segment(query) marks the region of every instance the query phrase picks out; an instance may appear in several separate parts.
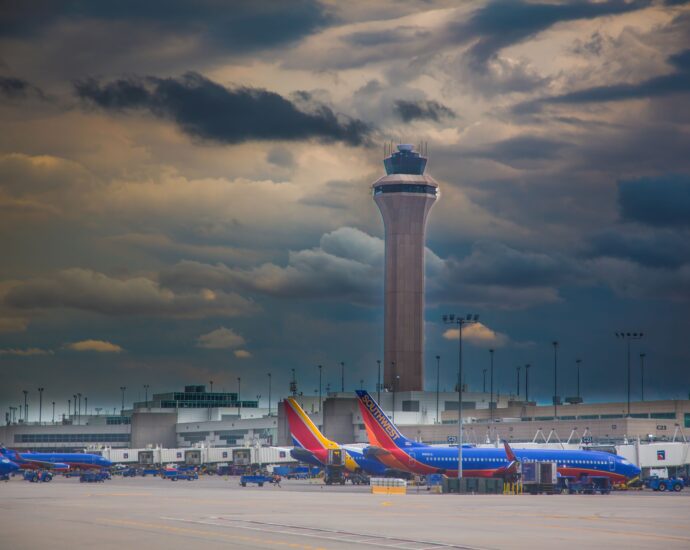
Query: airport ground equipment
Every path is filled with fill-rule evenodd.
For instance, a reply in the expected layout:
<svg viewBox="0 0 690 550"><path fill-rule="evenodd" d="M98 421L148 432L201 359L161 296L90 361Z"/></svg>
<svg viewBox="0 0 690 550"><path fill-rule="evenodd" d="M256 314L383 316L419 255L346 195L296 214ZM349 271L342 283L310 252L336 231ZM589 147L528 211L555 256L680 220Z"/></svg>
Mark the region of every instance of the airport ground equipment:
<svg viewBox="0 0 690 550"><path fill-rule="evenodd" d="M53 478L53 474L48 471L30 470L26 470L23 474L23 479L32 482L50 482Z"/></svg>
<svg viewBox="0 0 690 550"><path fill-rule="evenodd" d="M344 485L346 480L344 475L345 465L343 453L342 449L338 448L336 449L328 449L326 468L325 469L324 481L327 485L338 484Z"/></svg>
<svg viewBox="0 0 690 550"><path fill-rule="evenodd" d="M442 474L441 481L441 493L499 494L504 493L504 480L501 478L465 478L449 477Z"/></svg>
<svg viewBox="0 0 690 550"><path fill-rule="evenodd" d="M85 483L94 483L103 482L108 479L110 479L110 473L102 471L101 472L93 471L89 471L87 472L83 472L80 476L80 482Z"/></svg>
<svg viewBox="0 0 690 550"><path fill-rule="evenodd" d="M521 465L521 481L524 492L531 494L538 494L540 493L553 494L556 490L558 483L557 462L523 462Z"/></svg>
<svg viewBox="0 0 690 550"><path fill-rule="evenodd" d="M190 481L197 480L199 476L197 472L193 470L164 470L161 474L162 479L167 479L173 481L185 480Z"/></svg>
<svg viewBox="0 0 690 550"><path fill-rule="evenodd" d="M316 477L320 472L320 468L316 467L296 466L273 466L273 473L281 476L287 479L307 479L310 477Z"/></svg>
<svg viewBox="0 0 690 550"><path fill-rule="evenodd" d="M242 475L240 478L240 485L245 488L249 484L257 484L260 488L266 483L279 483L280 479L280 476L276 475L252 474L254 475Z"/></svg>
<svg viewBox="0 0 690 550"><path fill-rule="evenodd" d="M578 480L572 480L568 482L567 489L569 494L610 494L612 488L611 483L609 478L600 476L594 476L590 477L584 477Z"/></svg>
<svg viewBox="0 0 690 550"><path fill-rule="evenodd" d="M679 492L683 489L685 485L683 480L679 478L663 478L653 477L645 481L646 486L655 491L663 492L670 491Z"/></svg>
<svg viewBox="0 0 690 550"><path fill-rule="evenodd" d="M377 477L373 478L370 478L371 494L382 494L389 495L396 494L405 495L407 492L407 481L399 478Z"/></svg>

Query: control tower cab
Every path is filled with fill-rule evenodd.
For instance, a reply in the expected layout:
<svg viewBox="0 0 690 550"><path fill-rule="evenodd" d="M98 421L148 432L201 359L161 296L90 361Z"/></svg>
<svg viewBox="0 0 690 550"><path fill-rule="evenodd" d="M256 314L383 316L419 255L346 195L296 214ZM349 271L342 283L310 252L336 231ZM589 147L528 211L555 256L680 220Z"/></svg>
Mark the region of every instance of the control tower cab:
<svg viewBox="0 0 690 550"><path fill-rule="evenodd" d="M380 210L385 226L384 355L384 386L392 391L423 391L424 371L423 360L424 338L424 266L425 232L428 213L438 197L438 184L429 176L424 174L427 158L414 150L414 145L400 144L395 151L384 159L386 174L372 184L373 197Z"/></svg>

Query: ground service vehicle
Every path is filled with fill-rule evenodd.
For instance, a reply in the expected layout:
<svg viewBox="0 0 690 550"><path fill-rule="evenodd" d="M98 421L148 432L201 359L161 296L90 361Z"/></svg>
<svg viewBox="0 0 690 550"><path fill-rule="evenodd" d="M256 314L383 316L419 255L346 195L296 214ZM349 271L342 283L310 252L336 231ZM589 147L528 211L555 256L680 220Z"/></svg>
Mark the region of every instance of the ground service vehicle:
<svg viewBox="0 0 690 550"><path fill-rule="evenodd" d="M103 482L107 479L110 479L110 474L107 472L103 472L89 471L81 474L80 477L80 482L85 483L94 483Z"/></svg>
<svg viewBox="0 0 690 550"><path fill-rule="evenodd" d="M609 477L595 476L591 477L583 477L576 481L573 480L568 482L568 494L610 494L611 490L611 485Z"/></svg>
<svg viewBox="0 0 690 550"><path fill-rule="evenodd" d="M246 487L248 483L256 483L259 487L263 487L264 483L279 483L280 480L280 476L259 474L254 474L250 475L242 475L240 478L240 484L242 487Z"/></svg>
<svg viewBox="0 0 690 550"><path fill-rule="evenodd" d="M674 478L662 479L664 478L653 477L646 481L646 485L653 490L661 492L670 491L680 492L684 488L684 483L682 479Z"/></svg>
<svg viewBox="0 0 690 550"><path fill-rule="evenodd" d="M24 479L31 482L50 482L53 478L53 474L47 471L25 470L23 475Z"/></svg>

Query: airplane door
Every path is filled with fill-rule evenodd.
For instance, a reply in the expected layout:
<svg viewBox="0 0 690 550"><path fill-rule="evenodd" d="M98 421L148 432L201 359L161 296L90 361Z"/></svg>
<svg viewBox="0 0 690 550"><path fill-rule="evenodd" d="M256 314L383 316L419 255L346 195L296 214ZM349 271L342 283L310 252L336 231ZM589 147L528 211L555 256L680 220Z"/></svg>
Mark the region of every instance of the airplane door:
<svg viewBox="0 0 690 550"><path fill-rule="evenodd" d="M609 456L608 459L609 470L612 472L616 471L615 470L615 460L613 456Z"/></svg>

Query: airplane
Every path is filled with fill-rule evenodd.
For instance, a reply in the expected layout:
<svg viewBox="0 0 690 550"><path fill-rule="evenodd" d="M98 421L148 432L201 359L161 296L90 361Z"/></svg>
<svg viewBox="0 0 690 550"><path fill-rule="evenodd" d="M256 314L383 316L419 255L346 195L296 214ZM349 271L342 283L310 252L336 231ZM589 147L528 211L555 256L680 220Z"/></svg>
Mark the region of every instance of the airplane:
<svg viewBox="0 0 690 550"><path fill-rule="evenodd" d="M290 452L291 456L301 462L318 466L323 466L328 463L328 449L344 449L344 464L347 470L354 472L363 471L371 475L385 475L388 468L380 462L374 458L366 457L362 449L355 447L344 447L333 441L326 438L316 426L294 398L288 396L286 400L285 409L294 445Z"/></svg>
<svg viewBox="0 0 690 550"><path fill-rule="evenodd" d="M622 457L605 452L578 450L530 449L513 449L504 441L504 449L492 448L480 448L463 445L463 477L514 477L517 472L519 463L530 462L556 462L559 476L574 479L595 475L608 478L614 483L628 483L640 476L640 469ZM371 445L365 453L374 457L391 468L403 469L411 473L424 475L438 473L458 477L458 447L435 447L413 441L404 437L367 391L357 390L360 409Z"/></svg>
<svg viewBox="0 0 690 550"><path fill-rule="evenodd" d="M18 470L19 466L14 462L4 457L0 457L0 478L8 479L9 474Z"/></svg>
<svg viewBox="0 0 690 550"><path fill-rule="evenodd" d="M22 469L44 469L67 470L71 468L78 469L96 469L109 468L112 464L110 461L99 455L80 453L49 453L19 452L15 450L7 449L0 447L0 457L6 458L15 463Z"/></svg>

